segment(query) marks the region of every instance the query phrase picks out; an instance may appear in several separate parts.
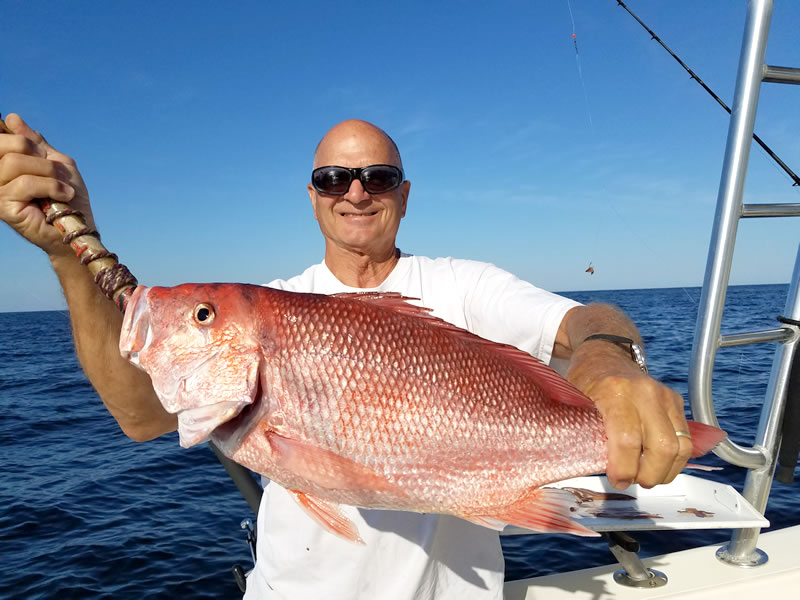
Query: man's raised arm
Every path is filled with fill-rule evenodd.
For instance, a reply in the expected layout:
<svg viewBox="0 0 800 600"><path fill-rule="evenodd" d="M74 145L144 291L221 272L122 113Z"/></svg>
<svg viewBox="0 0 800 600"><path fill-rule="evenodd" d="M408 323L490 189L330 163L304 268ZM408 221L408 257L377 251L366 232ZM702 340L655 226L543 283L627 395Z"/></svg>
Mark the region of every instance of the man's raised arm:
<svg viewBox="0 0 800 600"><path fill-rule="evenodd" d="M87 189L73 160L50 146L39 133L33 131L17 114L6 117L7 133L0 133L0 219L47 254L62 286L70 313L77 355L84 371L107 407L125 433L134 440L144 441L177 429L176 416L166 413L155 395L149 376L121 358L118 345L123 314L101 293L87 268L81 264L70 248L62 242L62 234L46 222L43 213L33 199L44 198L67 203L81 212L90 228L94 227Z"/></svg>

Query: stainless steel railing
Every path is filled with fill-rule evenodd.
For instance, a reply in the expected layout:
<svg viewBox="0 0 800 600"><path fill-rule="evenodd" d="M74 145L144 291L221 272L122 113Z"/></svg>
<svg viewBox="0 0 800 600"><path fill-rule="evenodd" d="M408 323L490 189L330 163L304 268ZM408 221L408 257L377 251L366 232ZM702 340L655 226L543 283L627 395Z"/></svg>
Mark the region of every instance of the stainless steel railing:
<svg viewBox="0 0 800 600"><path fill-rule="evenodd" d="M749 0L748 10L714 222L695 334L689 378L689 397L694 419L718 426L712 398L712 374L718 348L754 343L780 342L776 352L754 446L747 448L726 439L714 452L729 463L749 469L742 495L763 513L771 486L780 438L780 424L785 405L789 371L800 334L797 326L788 324L772 330L721 336L721 323L739 220L743 218L793 216L800 216L800 204L776 204L744 205L742 200L761 82L800 83L800 69L767 66L764 62L774 0ZM752 566L766 562L766 555L757 549L758 529L735 530L730 543L718 551L718 557L725 562L741 566ZM798 250L784 316L800 321L800 298L797 293L800 276L800 246Z"/></svg>

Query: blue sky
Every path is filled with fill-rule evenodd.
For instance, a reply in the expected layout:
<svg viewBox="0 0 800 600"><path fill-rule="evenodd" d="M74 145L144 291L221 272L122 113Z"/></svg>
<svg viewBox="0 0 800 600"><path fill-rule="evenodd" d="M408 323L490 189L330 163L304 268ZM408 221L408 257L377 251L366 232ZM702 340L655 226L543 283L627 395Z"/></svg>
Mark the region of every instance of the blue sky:
<svg viewBox="0 0 800 600"><path fill-rule="evenodd" d="M262 282L292 276L322 258L323 244L305 191L314 147L327 128L345 118L360 117L380 125L397 140L412 187L408 214L401 227L398 245L407 252L436 256L456 256L493 262L553 291L690 286L702 283L728 125L727 115L614 0L499 1L495 2L69 2L3 2L0 24L0 112L19 112L55 146L75 157L88 183L103 240L145 285L170 285L188 281ZM726 101L731 103L746 8L745 1L632 0L627 4ZM54 309L66 306L45 256L6 228L0 230L0 311ZM748 220L741 224L732 278L734 284L788 282L800 233L798 219ZM796 171L800 171L800 97L796 86L763 85L756 131ZM800 190L758 148L752 150L745 202L799 202ZM777 0L767 57L769 65L800 66L796 32L800 23L800 2ZM597 274L583 273L591 261ZM573 44L573 18L579 57Z"/></svg>

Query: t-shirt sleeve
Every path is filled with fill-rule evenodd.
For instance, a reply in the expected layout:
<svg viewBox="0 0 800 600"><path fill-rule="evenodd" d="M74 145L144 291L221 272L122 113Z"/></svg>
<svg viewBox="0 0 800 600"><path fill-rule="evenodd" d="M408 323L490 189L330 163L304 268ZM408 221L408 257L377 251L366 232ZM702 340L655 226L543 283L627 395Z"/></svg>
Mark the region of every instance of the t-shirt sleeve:
<svg viewBox="0 0 800 600"><path fill-rule="evenodd" d="M531 354L546 363L550 363L557 332L566 312L581 303L537 287L492 264L484 264L465 290L465 311L468 328L475 333L490 340L515 346Z"/></svg>
<svg viewBox="0 0 800 600"><path fill-rule="evenodd" d="M280 279L276 279L261 285L268 287L281 290L285 290L289 289L287 281Z"/></svg>

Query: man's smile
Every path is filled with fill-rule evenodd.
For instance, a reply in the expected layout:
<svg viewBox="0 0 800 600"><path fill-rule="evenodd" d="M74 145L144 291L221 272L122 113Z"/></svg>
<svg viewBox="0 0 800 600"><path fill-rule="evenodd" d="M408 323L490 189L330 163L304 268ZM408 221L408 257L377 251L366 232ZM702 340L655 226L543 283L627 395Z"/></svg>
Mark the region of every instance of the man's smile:
<svg viewBox="0 0 800 600"><path fill-rule="evenodd" d="M369 217L377 215L379 211L375 211L365 212L339 212L338 214L343 217L349 218L358 217Z"/></svg>

